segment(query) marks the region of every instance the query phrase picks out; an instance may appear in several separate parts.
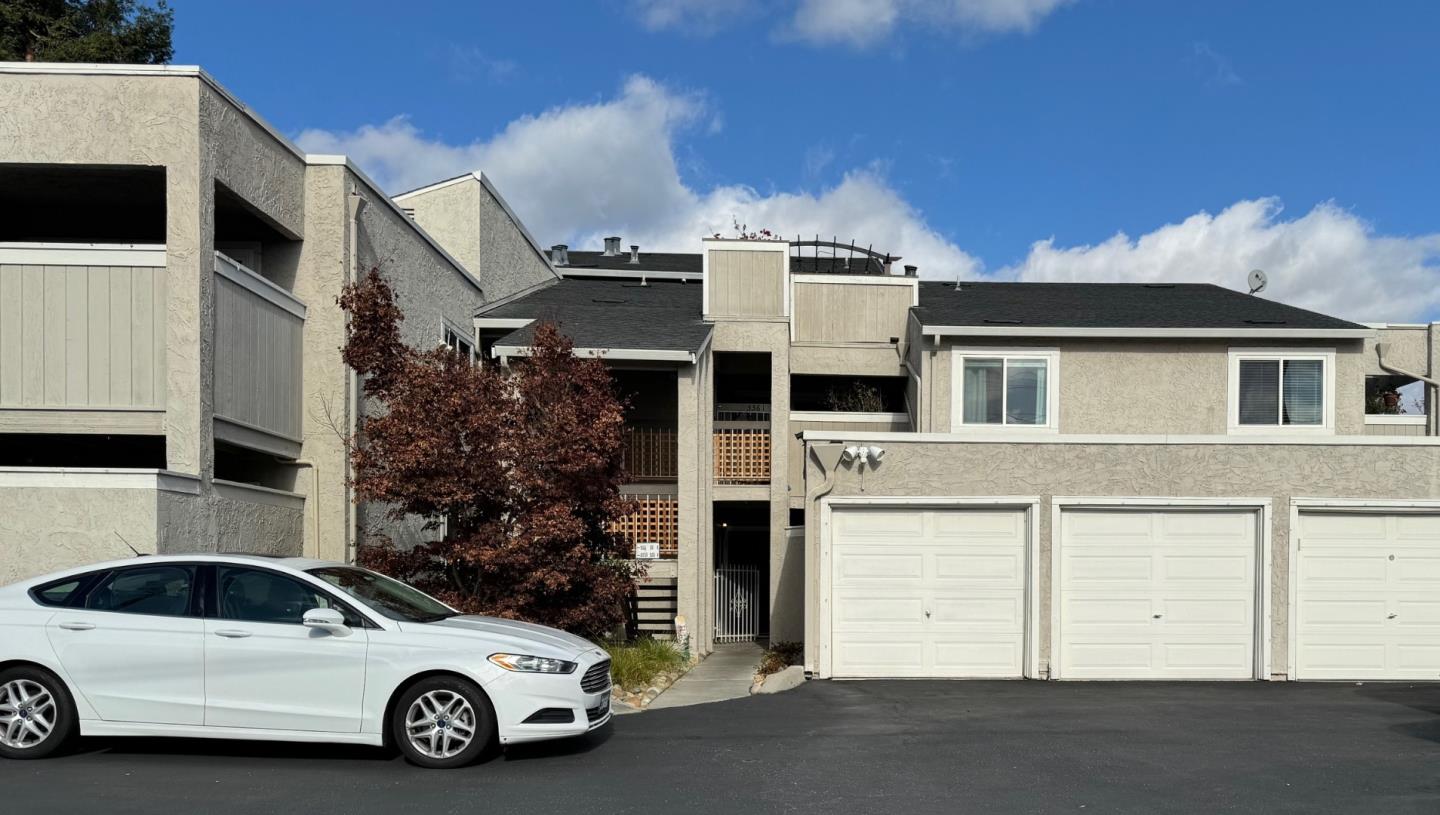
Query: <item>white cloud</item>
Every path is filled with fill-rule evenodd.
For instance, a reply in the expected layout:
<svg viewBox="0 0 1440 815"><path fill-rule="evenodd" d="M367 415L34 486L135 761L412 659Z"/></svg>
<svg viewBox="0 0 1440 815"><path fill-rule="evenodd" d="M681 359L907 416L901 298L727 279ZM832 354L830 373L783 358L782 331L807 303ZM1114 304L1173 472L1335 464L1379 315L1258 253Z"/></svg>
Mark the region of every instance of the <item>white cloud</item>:
<svg viewBox="0 0 1440 815"><path fill-rule="evenodd" d="M1074 0L792 0L779 4L778 16L783 19L774 32L782 39L794 39L822 45L836 43L865 48L887 40L901 24L927 30L975 34L1030 31L1057 8ZM752 18L757 7L755 0L632 0L632 9L645 27L651 30L674 30L689 34L708 35Z"/></svg>
<svg viewBox="0 0 1440 815"><path fill-rule="evenodd" d="M698 251L702 237L731 230L732 220L787 235L838 237L902 255L928 278L979 277L985 264L942 234L887 180L882 163L828 173L839 182L812 190L764 191L734 183L706 187L686 182L677 166L676 142L688 133L702 141L717 117L702 95L677 91L638 75L628 80L613 99L561 107L515 120L491 139L455 145L425 134L405 117L347 132L305 131L298 141L309 152L347 153L393 193L480 168L492 177L525 223L542 242L597 248L603 235L618 234L650 251ZM1021 263L992 272L1000 279L1108 281L1204 281L1241 289L1249 269L1265 269L1271 280L1265 296L1357 320L1411 320L1435 314L1440 304L1440 234L1389 237L1333 203L1321 204L1299 217L1286 219L1276 199L1241 200L1215 215L1201 213L1133 238L1121 233L1097 245L1060 247L1051 239L1035 243Z"/></svg>
<svg viewBox="0 0 1440 815"><path fill-rule="evenodd" d="M762 193L745 185L721 185L698 190L684 182L676 164L675 143L683 131L710 128L716 120L701 95L674 91L643 76L629 79L616 99L556 108L539 115L515 120L491 140L457 145L429 137L403 116L348 132L306 130L297 139L307 152L348 154L390 192L396 193L479 168L492 178L523 221L543 243L567 242L574 246L598 246L601 237L614 233L654 251L698 251L702 237L730 230L735 219L753 229L768 228L786 235L825 236L866 243L921 263L926 273L946 276L979 274L980 263L926 224L924 217L888 184L878 165L849 171L834 186L813 192Z"/></svg>
<svg viewBox="0 0 1440 815"><path fill-rule="evenodd" d="M1270 282L1263 296L1342 317L1363 321L1416 319L1434 313L1440 302L1440 233L1406 238L1378 235L1369 223L1328 201L1297 218L1285 220L1278 198L1238 201L1214 216L1203 212L1132 239L1120 232L1098 245L1060 248L1051 239L1036 242L1023 262L999 271L1000 276L1033 281L1122 281L1209 282L1242 290L1249 269L1265 270Z"/></svg>

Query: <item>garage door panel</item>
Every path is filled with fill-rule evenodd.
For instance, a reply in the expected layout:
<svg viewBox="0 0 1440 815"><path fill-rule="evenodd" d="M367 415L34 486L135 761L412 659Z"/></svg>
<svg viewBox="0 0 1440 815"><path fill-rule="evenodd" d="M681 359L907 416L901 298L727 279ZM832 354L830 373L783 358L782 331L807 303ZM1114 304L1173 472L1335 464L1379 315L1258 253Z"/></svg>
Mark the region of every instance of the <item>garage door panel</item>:
<svg viewBox="0 0 1440 815"><path fill-rule="evenodd" d="M1023 671L1026 610L1027 513L1023 510L917 509L898 510L835 509L831 547L831 673L841 677L1018 677ZM901 530L903 534L887 535L887 525Z"/></svg>
<svg viewBox="0 0 1440 815"><path fill-rule="evenodd" d="M1011 551L988 554L936 554L934 558L936 579L940 581L962 581L970 583L993 582L1021 586L1024 580L1024 567L1023 554Z"/></svg>
<svg viewBox="0 0 1440 815"><path fill-rule="evenodd" d="M1078 679L1217 679L1253 677L1255 657L1255 599L1257 592L1257 516L1253 510L1167 510L1063 510L1060 518L1058 668L1060 677Z"/></svg>
<svg viewBox="0 0 1440 815"><path fill-rule="evenodd" d="M1300 513L1301 536L1297 540L1297 596L1295 674L1299 679L1440 679L1440 514L1368 511L1340 512L1311 511Z"/></svg>
<svg viewBox="0 0 1440 815"><path fill-rule="evenodd" d="M936 629L950 625L960 625L969 628L1019 632L1023 631L1024 615L1023 598L1011 596L993 597L938 598L933 601L931 623Z"/></svg>

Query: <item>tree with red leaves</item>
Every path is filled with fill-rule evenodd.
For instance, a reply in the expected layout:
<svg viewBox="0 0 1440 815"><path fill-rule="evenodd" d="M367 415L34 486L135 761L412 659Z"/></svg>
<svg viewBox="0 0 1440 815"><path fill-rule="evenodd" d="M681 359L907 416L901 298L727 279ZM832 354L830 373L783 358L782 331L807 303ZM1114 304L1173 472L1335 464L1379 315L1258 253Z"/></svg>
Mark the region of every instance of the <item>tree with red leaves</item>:
<svg viewBox="0 0 1440 815"><path fill-rule="evenodd" d="M618 488L624 479L621 454L624 407L602 360L575 358L572 343L550 323L535 328L531 355L507 367L477 365L446 347L418 351L399 341L402 316L388 283L373 269L363 281L346 287L338 302L350 317L343 359L364 378L365 393L382 408L363 418L351 446L356 500L384 502L392 519L413 515L435 519L426 526L444 530L443 538L404 550L383 536L362 542L360 563L410 583L465 612L537 622L586 635L599 635L621 622L637 569L625 558L627 546L611 525L629 509Z"/></svg>

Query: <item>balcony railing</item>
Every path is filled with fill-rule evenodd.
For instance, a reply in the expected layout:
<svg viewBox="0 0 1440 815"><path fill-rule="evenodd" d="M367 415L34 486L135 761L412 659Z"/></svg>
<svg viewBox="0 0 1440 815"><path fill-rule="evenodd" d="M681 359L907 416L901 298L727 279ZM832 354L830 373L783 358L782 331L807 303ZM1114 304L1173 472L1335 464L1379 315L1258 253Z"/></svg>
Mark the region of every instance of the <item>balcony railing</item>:
<svg viewBox="0 0 1440 815"><path fill-rule="evenodd" d="M634 507L631 513L615 523L613 528L628 541L633 557L635 545L641 543L655 543L659 545L659 552L662 559L676 558L678 548L678 499L673 495L633 495L629 497Z"/></svg>
<svg viewBox="0 0 1440 815"><path fill-rule="evenodd" d="M622 453L625 468L631 482L675 481L678 476L678 452L677 429L673 427L638 425L625 427Z"/></svg>
<svg viewBox="0 0 1440 815"><path fill-rule="evenodd" d="M305 305L288 292L217 251L215 259L215 349L214 406L217 438L280 455L298 456L302 427L302 336L306 312Z"/></svg>
<svg viewBox="0 0 1440 815"><path fill-rule="evenodd" d="M749 421L715 421L713 433L714 475L716 483L726 485L765 484L771 481L771 434L769 422Z"/></svg>

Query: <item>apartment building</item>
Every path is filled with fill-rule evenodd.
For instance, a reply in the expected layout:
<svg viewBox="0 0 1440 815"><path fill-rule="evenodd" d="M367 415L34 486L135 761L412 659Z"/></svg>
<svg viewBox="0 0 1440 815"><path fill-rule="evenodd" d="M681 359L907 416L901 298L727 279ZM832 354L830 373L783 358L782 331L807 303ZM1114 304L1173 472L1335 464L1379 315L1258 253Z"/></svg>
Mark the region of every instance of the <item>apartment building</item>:
<svg viewBox="0 0 1440 815"><path fill-rule="evenodd" d="M368 407L363 393L340 357L345 321L335 301L345 283L376 267L388 278L405 313L404 339L420 347L472 347L474 312L488 303L556 277L545 254L519 224L489 180L475 173L450 186L467 200L447 215L442 244L343 156L305 155L198 67L102 66L17 63L0 65L0 291L0 583L76 564L141 552L242 551L349 559L360 535L377 528L402 540L420 534L420 523L393 523L380 508L354 505L348 490L345 439Z"/></svg>
<svg viewBox="0 0 1440 815"><path fill-rule="evenodd" d="M604 357L632 403L627 455L640 509L625 527L650 567L639 610L641 626L665 634L677 610L701 653L730 639L804 640L807 670L819 677L1014 677L1082 679L1431 679L1440 677L1440 444L1436 421L1437 325L1356 324L1213 285L946 283L923 281L885 255L820 241L706 240L700 254L648 254L613 237L599 253L551 248L561 281L481 310L475 322L481 349L498 360L524 354L534 320L556 320L582 353Z"/></svg>

